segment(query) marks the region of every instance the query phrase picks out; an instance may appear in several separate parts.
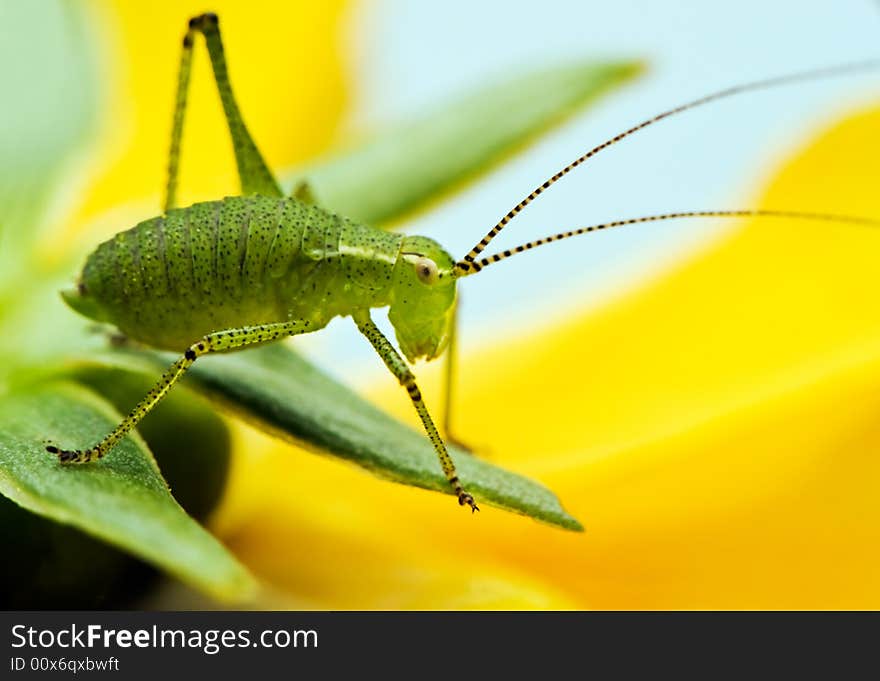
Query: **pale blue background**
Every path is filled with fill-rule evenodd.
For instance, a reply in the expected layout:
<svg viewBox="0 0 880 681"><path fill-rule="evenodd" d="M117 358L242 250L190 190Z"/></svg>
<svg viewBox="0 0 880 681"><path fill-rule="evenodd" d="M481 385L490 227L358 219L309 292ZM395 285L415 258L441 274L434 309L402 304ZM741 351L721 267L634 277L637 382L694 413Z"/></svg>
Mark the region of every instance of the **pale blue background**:
<svg viewBox="0 0 880 681"><path fill-rule="evenodd" d="M813 2L740 0L736 2L561 1L425 2L387 0L365 8L352 22L351 33L358 46L351 59L357 85L355 128L368 130L421 111L468 88L524 68L586 57L645 59L651 68L641 79L587 111L461 195L406 225L411 231L435 237L456 255L462 255L515 203L557 169L587 149L648 116L698 96L741 82L880 55L880 4L864 0ZM563 180L518 218L493 245L504 248L554 231L608 219L677 210L748 207L782 158L830 120L880 94L880 75L864 75L797 85L742 96L699 109L653 127L607 151ZM575 308L599 304L611 295L635 284L731 223L682 221L635 227L584 237L522 256L463 281L462 342L464 352L549 323ZM359 382L380 376L384 369L351 325L336 323L327 332L296 342L331 372Z"/></svg>

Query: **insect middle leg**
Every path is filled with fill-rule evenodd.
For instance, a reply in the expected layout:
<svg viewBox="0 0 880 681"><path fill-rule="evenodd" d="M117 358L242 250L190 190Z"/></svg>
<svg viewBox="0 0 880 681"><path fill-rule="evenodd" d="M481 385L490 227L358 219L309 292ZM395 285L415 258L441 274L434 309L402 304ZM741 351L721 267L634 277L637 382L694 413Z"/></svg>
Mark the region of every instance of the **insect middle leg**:
<svg viewBox="0 0 880 681"><path fill-rule="evenodd" d="M456 494L461 505L469 505L474 512L479 510L472 495L465 491L458 477L454 463L423 401L413 373L392 345L373 322L368 310L354 315L354 319L361 333L368 339L389 369L406 389L440 461L443 472Z"/></svg>
<svg viewBox="0 0 880 681"><path fill-rule="evenodd" d="M292 321L289 322L266 324L226 330L209 334L190 346L180 358L162 375L158 382L113 431L96 444L86 449L66 450L53 445L47 446L47 451L57 455L61 463L88 463L96 461L101 458L111 449L149 413L193 364L198 357L209 353L233 350L248 345L271 342L285 337L304 333L310 330L310 321Z"/></svg>
<svg viewBox="0 0 880 681"><path fill-rule="evenodd" d="M204 36L232 141L243 194L259 194L265 196L282 197L282 192L246 127L231 87L217 16L211 12L191 18L184 38L178 77L178 85L173 123L164 209L168 210L176 205L176 191L182 133L190 79L194 40L198 32Z"/></svg>
<svg viewBox="0 0 880 681"><path fill-rule="evenodd" d="M457 437L452 426L455 378L457 364L458 299L454 304L450 338L447 347L444 363L444 408L443 429L447 442L470 454L474 453L475 449Z"/></svg>

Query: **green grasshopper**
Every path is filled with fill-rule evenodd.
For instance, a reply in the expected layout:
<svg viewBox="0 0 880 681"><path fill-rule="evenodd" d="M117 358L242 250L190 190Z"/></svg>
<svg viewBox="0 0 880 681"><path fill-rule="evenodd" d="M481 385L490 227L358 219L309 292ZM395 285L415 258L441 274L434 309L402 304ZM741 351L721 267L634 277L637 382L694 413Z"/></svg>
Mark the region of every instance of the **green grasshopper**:
<svg viewBox="0 0 880 681"><path fill-rule="evenodd" d="M480 257L484 249L518 213L555 182L588 159L639 130L680 112L742 92L878 66L875 62L846 65L741 85L708 95L652 117L588 151L547 180L509 211L467 255L457 261L435 241L421 236L403 236L358 223L315 205L306 186L286 198L245 126L230 85L217 16L209 13L191 19L183 41L163 215L143 222L99 245L87 260L76 288L61 293L71 308L91 319L115 325L126 337L157 348L185 352L162 376L157 384L106 438L86 449L46 448L64 463L87 463L99 460L148 414L199 357L211 353L232 351L322 329L336 316L350 316L410 397L460 504L478 510L473 496L465 490L448 450L425 404L409 363L436 358L451 346L455 333L456 290L458 281L515 254L573 236L624 225L678 218L764 216L878 225L877 221L847 216L787 211L729 210L690 211L626 219L579 228L532 241L494 255ZM194 42L198 33L204 37L233 143L243 195L176 209L175 193ZM387 307L403 357L373 323L371 309ZM452 373L447 371L447 406ZM449 440L449 411L447 407L445 432Z"/></svg>

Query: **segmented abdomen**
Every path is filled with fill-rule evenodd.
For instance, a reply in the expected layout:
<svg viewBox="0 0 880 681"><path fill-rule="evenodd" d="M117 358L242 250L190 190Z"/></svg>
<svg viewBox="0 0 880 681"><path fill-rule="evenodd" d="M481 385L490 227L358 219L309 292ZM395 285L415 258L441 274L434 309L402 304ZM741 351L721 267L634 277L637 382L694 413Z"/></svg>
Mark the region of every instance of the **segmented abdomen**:
<svg viewBox="0 0 880 681"><path fill-rule="evenodd" d="M346 265L340 262L340 236L353 231L377 235L381 260L389 258L400 238L352 223L331 213L296 200L259 197L234 197L170 211L164 216L148 220L100 245L88 260L81 277L86 293L99 303L110 320L126 335L156 347L181 350L202 336L213 331L312 315L316 327L338 314L344 314L362 292L352 291L345 277Z"/></svg>

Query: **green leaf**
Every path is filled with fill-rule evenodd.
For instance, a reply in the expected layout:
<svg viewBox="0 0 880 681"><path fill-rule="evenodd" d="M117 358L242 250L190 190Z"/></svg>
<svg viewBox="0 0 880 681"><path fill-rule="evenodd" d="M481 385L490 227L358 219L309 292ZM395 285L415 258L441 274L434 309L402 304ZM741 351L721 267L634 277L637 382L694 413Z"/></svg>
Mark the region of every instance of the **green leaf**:
<svg viewBox="0 0 880 681"><path fill-rule="evenodd" d="M255 586L251 576L223 546L182 510L172 497L151 456L139 436L128 437L115 448L113 456L89 466L63 466L45 450L46 438L59 443L90 443L101 437L121 419L105 402L84 388L68 383L50 383L29 389L19 388L0 399L0 493L28 510L61 523L69 524L91 535L122 548L220 599L229 600L246 598Z"/></svg>
<svg viewBox="0 0 880 681"><path fill-rule="evenodd" d="M258 427L322 453L329 453L352 462L386 479L451 494L452 490L442 473L435 453L426 435L400 423L312 366L282 343L223 356L207 356L194 365L185 381ZM566 512L552 493L538 483L453 448L452 452L463 484L480 502L529 516L571 530L582 530L580 523ZM164 369L176 358L169 354L116 350L92 356L88 361L101 361L132 369L139 367L149 371L148 357L155 369ZM450 513L461 512L454 504L450 504Z"/></svg>
<svg viewBox="0 0 880 681"><path fill-rule="evenodd" d="M631 61L603 63L589 61L530 73L499 85L482 88L453 103L442 106L423 119L393 127L383 136L343 155L301 170L296 174L300 181L305 178L320 203L343 215L371 224L380 224L397 218L429 201L435 201L498 163L583 106L639 74L642 69L641 63Z"/></svg>

